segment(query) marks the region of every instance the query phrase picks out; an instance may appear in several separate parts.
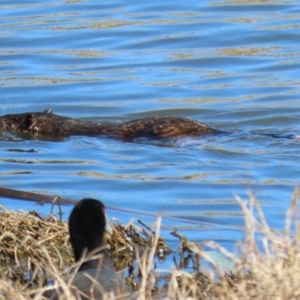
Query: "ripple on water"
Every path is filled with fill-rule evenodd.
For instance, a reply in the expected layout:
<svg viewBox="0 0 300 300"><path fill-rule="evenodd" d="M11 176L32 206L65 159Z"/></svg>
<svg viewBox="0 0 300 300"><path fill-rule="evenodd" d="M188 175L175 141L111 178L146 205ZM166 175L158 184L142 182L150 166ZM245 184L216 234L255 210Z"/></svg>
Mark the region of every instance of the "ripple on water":
<svg viewBox="0 0 300 300"><path fill-rule="evenodd" d="M108 213L125 222L132 217L141 217L151 224L153 217L142 214L146 212L153 215L162 210L166 216L162 233L176 249L178 241L167 232L175 225L192 240L214 239L229 248L242 236L243 221L239 207L233 198L236 193L247 200L247 190L255 191L272 228L283 229L283 214L289 203L291 194L299 182L298 155L299 144L291 139L262 136L255 133L299 134L299 39L299 6L297 1L190 1L177 3L173 1L127 2L115 0L101 3L91 0L69 2L43 1L1 2L0 38L1 42L0 56L1 114L40 111L50 107L58 114L90 120L121 121L154 115L190 117L233 134L161 141L137 140L131 143L104 138L74 137L57 142L18 139L5 133L0 135L0 173L2 186L73 198L92 197L100 198L111 207L122 208L141 213L122 212L112 209ZM36 209L48 214L48 206L40 207L29 203L7 200L0 202L14 209ZM9 151L20 148L26 152ZM66 217L70 210L66 207Z"/></svg>

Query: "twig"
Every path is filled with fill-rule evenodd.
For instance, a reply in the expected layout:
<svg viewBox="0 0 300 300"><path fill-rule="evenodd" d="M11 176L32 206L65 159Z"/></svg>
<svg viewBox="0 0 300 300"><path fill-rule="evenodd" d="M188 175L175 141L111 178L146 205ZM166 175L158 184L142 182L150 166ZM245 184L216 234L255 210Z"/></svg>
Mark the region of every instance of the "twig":
<svg viewBox="0 0 300 300"><path fill-rule="evenodd" d="M54 198L53 196L49 196L42 194L35 193L17 190L5 188L0 188L0 197L5 198L17 199L21 200L30 201L34 201L38 202L42 204L48 203L53 204L53 200L57 197ZM66 198L63 198L59 197L59 202L64 205L69 204L76 204L77 202L78 201Z"/></svg>

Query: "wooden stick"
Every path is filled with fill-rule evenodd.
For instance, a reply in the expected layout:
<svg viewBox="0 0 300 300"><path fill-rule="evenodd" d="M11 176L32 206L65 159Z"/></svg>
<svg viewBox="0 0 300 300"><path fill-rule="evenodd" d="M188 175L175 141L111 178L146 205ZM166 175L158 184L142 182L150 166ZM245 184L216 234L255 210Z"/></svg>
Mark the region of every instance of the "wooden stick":
<svg viewBox="0 0 300 300"><path fill-rule="evenodd" d="M17 199L28 201L34 201L38 202L42 204L47 203L53 204L53 201L58 202L62 205L71 204L76 204L78 201L66 198L57 197L49 196L41 194L23 191L15 190L14 189L2 188L0 186L0 197L4 198L8 198Z"/></svg>
<svg viewBox="0 0 300 300"><path fill-rule="evenodd" d="M42 194L35 193L17 190L5 188L0 188L0 198L7 198L23 200L28 201L35 201L41 204L47 203L52 204L68 205L73 204L75 205L79 201L75 200L66 198L62 198L58 196L50 196ZM109 205L105 208L116 211L120 211L125 213L129 213L133 215L142 216L146 216L154 217L158 216L154 213L142 211L138 211L110 206ZM207 224L200 221L187 219L178 217L173 217L168 215L166 216L162 215L164 219L178 221L190 224L195 224L199 225ZM232 227L236 230L238 228Z"/></svg>

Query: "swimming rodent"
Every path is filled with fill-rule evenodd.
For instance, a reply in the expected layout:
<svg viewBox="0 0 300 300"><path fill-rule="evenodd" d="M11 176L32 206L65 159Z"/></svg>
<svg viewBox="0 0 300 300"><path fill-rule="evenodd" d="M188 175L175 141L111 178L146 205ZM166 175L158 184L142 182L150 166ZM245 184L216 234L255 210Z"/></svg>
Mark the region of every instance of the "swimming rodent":
<svg viewBox="0 0 300 300"><path fill-rule="evenodd" d="M29 134L37 139L60 139L75 135L95 136L104 135L128 140L141 137L157 139L186 136L195 136L212 133L216 133L220 131L198 121L181 117L163 117L157 116L132 120L124 123L96 122L85 121L54 114L51 110L47 109L43 112L35 112L5 115L0 117L0 131L9 131L18 135Z"/></svg>
<svg viewBox="0 0 300 300"><path fill-rule="evenodd" d="M93 199L83 199L76 204L71 213L69 219L69 228L70 240L74 254L75 262L81 263L79 269L72 280L70 290L76 299L86 300L91 299L100 300L105 299L107 293L115 299L125 300L134 299L133 294L120 276L116 272L113 268L111 260L105 247L104 236L104 232L112 230L110 226L106 223L105 206L101 201ZM57 290L52 290L45 294L48 299L55 300L60 299L60 295L64 293L62 287ZM87 259L90 255L91 259ZM85 258L82 263L80 262Z"/></svg>
<svg viewBox="0 0 300 300"><path fill-rule="evenodd" d="M129 141L139 138L161 139L185 137L191 137L209 134L233 134L234 132L219 130L208 125L189 118L179 117L167 117L155 116L146 118L136 119L122 123L104 122L96 122L86 121L54 114L51 109L47 109L42 112L33 112L17 114L9 114L0 117L0 131L8 131L23 137L28 137L41 140L60 140L74 135L91 136L99 136L103 135ZM277 138L291 139L295 141L300 141L300 137L294 134L268 133L250 133L257 136L263 136Z"/></svg>

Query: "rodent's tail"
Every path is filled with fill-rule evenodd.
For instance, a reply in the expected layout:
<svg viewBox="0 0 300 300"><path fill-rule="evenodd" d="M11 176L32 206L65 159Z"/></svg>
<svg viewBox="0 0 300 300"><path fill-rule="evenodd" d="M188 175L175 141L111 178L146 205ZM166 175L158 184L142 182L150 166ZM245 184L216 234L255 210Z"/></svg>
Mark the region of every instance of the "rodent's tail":
<svg viewBox="0 0 300 300"><path fill-rule="evenodd" d="M294 134L289 134L273 133L251 133L251 134L260 136L264 136L268 137L284 139L290 139L298 141L300 141L300 136L298 136Z"/></svg>

